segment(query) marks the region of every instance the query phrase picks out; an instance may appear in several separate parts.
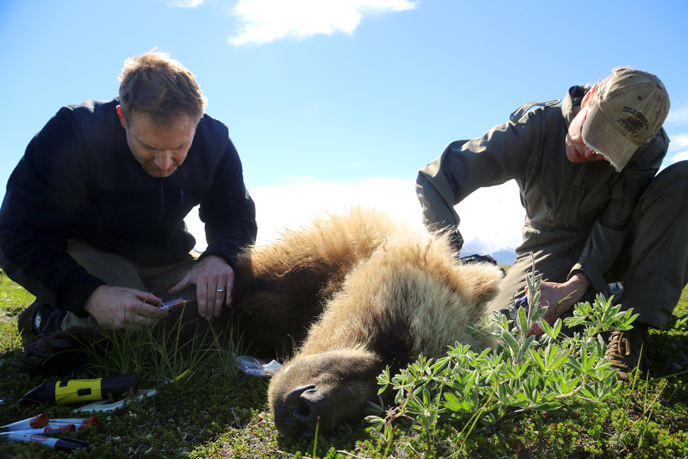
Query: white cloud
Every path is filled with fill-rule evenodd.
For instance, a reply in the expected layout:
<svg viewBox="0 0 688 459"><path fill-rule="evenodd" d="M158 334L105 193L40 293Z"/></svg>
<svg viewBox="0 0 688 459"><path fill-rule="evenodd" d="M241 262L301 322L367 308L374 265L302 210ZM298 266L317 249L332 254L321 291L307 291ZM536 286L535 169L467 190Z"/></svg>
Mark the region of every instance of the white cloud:
<svg viewBox="0 0 688 459"><path fill-rule="evenodd" d="M382 210L396 220L423 232L420 207L415 192L415 182L407 179L392 179L372 178L363 182L353 183L330 183L302 182L276 186L255 188L250 190L257 207L258 245L265 244L279 237L279 232L306 225L312 216L327 212L342 213L348 206L357 204L371 206ZM514 248L521 243L521 229L525 213L520 203L517 185L512 181L500 186L481 189L474 193L456 208L461 218L461 230L466 243L481 253L489 253L504 248ZM201 250L206 247L203 225L198 218L198 213L194 209L186 220L190 232L197 238L197 248Z"/></svg>
<svg viewBox="0 0 688 459"><path fill-rule="evenodd" d="M670 109L670 111L667 118L667 122L673 122L677 123L688 122L688 108L684 108L682 109Z"/></svg>
<svg viewBox="0 0 688 459"><path fill-rule="evenodd" d="M456 209L461 221L459 228L466 244L471 244L479 253L490 253L505 248L515 249L522 241L522 229L525 217L525 211L521 204L518 186L514 180L499 186L479 189L458 205Z"/></svg>
<svg viewBox="0 0 688 459"><path fill-rule="evenodd" d="M176 0L168 2L168 6L174 7L187 8L192 8L200 6L204 1L205 0Z"/></svg>
<svg viewBox="0 0 688 459"><path fill-rule="evenodd" d="M229 39L230 44L239 46L250 43L261 44L292 35L300 39L319 34L331 34L337 31L351 34L359 24L364 14L376 14L414 9L415 3L409 0L239 0L233 11L242 24L241 29L237 34Z"/></svg>
<svg viewBox="0 0 688 459"><path fill-rule="evenodd" d="M670 159L671 164L675 163L679 161L688 160L688 150L680 152L679 152L673 155Z"/></svg>
<svg viewBox="0 0 688 459"><path fill-rule="evenodd" d="M667 155L667 160L665 167L676 162L684 160L688 160L688 133L684 133L682 134L674 134L670 136L669 153L671 153Z"/></svg>
<svg viewBox="0 0 688 459"><path fill-rule="evenodd" d="M669 149L673 151L674 150L680 150L688 148L688 133L679 134L671 136L671 140Z"/></svg>

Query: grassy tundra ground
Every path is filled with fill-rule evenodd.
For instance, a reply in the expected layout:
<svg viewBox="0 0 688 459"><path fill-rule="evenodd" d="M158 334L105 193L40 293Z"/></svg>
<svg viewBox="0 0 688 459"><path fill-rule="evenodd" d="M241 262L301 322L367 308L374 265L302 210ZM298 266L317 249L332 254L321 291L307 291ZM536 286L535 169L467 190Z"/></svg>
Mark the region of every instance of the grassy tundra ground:
<svg viewBox="0 0 688 459"><path fill-rule="evenodd" d="M577 401L567 401L561 409L550 412L532 412L506 418L491 428L474 430L466 439L461 433L463 424L439 424L434 434L412 429L400 423L389 442L368 431L366 422L338 429L336 435L308 440L286 439L277 435L267 408L266 393L267 381L231 372L232 363L217 352L192 361L170 359L150 365L139 376L139 388L157 388L158 395L140 400L131 400L119 411L100 415L101 426L70 435L88 441L92 447L90 454L80 450L69 457L125 458L312 457L328 458L371 457L604 458L631 457L635 458L688 457L688 373L688 290L674 312L674 319L666 330L653 332L654 357L648 378L625 384L620 392L608 401L596 404ZM80 405L21 407L16 402L22 395L39 384L57 379L28 376L9 366L15 354L21 350L21 342L16 331L17 316L34 298L15 284L3 277L0 289L0 399L6 402L0 408L0 426L44 412L51 417L86 417L73 411ZM0 457L35 458L67 457L69 455L38 445L0 443ZM83 372L72 377L90 378L107 375L103 372L98 374ZM187 368L192 370L172 383ZM111 374L120 374L116 369L110 369Z"/></svg>

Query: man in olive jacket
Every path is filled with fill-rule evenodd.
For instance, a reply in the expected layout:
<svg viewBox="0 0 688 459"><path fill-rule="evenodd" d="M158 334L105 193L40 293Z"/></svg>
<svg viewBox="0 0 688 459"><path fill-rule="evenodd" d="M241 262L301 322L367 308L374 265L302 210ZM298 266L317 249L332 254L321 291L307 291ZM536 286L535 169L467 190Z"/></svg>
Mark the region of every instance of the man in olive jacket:
<svg viewBox="0 0 688 459"><path fill-rule="evenodd" d="M518 257L503 281L500 293L492 304L493 311L509 307L525 293L525 276L531 267L530 251L534 254L537 272L543 277L541 303L549 307L545 317L550 323L582 299L589 300L595 292L609 293L608 283L624 280L623 306L640 314L632 331L612 334L608 353L622 378L639 363L643 344L647 352L647 326L662 328L666 325L686 283L688 252L688 213L685 204L688 193L688 163L679 162L656 174L667 151L669 140L662 127L669 110L669 98L663 84L654 74L618 67L609 78L591 88L578 86L570 88L564 100L523 106L512 115L509 122L495 127L480 138L450 143L440 157L419 171L417 193L422 206L424 223L429 230L447 232L458 253L464 241L458 229L459 218L453 207L478 188L500 184L514 178L518 184L526 216L523 231L524 242L517 248Z"/></svg>
<svg viewBox="0 0 688 459"><path fill-rule="evenodd" d="M195 283L200 315L208 319L219 315L223 306L229 303L234 280L233 264L240 250L254 242L256 234L255 207L245 187L240 159L224 124L203 113L207 102L191 72L162 52L150 52L126 61L120 80L119 97L107 102L95 100L62 108L32 140L8 182L6 195L0 211L0 263L5 272L39 299L20 316L19 324L21 332L49 332L79 326L123 327L129 323L142 329L168 313L159 308L161 294L178 292ZM197 261L191 253L196 241L187 231L183 219L199 203L209 245Z"/></svg>

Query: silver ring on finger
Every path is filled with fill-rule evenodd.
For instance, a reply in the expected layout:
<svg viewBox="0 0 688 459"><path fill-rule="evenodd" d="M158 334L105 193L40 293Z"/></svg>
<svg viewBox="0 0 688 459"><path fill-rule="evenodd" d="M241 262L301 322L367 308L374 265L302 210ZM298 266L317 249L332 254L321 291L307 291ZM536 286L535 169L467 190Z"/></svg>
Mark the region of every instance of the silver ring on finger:
<svg viewBox="0 0 688 459"><path fill-rule="evenodd" d="M224 292L224 289L220 289L222 288L216 290L217 293L220 293Z"/></svg>

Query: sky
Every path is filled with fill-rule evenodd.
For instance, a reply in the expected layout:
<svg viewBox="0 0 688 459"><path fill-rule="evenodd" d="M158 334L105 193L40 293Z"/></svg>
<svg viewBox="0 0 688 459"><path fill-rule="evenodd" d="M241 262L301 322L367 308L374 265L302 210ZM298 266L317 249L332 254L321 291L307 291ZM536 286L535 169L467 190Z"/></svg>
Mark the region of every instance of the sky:
<svg viewBox="0 0 688 459"><path fill-rule="evenodd" d="M260 245L274 239L282 229L305 225L311 215L343 211L347 206L359 204L376 206L404 223L422 228L414 187L417 171L442 153L448 142L480 136L525 103L561 99L571 85L598 83L620 65L651 71L660 77L670 93L671 109L665 127L672 141L664 166L688 157L688 4L685 0L617 1L488 0L480 2L450 0L68 0L53 2L32 0L0 0L1 135L0 182L5 184L29 141L62 106L92 99L110 100L118 94L118 75L125 59L155 48L169 53L193 72L209 102L206 113L226 123L243 162L245 182L256 203ZM485 253L519 245L524 214L514 182L476 192L458 206L462 233L470 249ZM194 211L188 221L201 249L205 246L202 228Z"/></svg>

